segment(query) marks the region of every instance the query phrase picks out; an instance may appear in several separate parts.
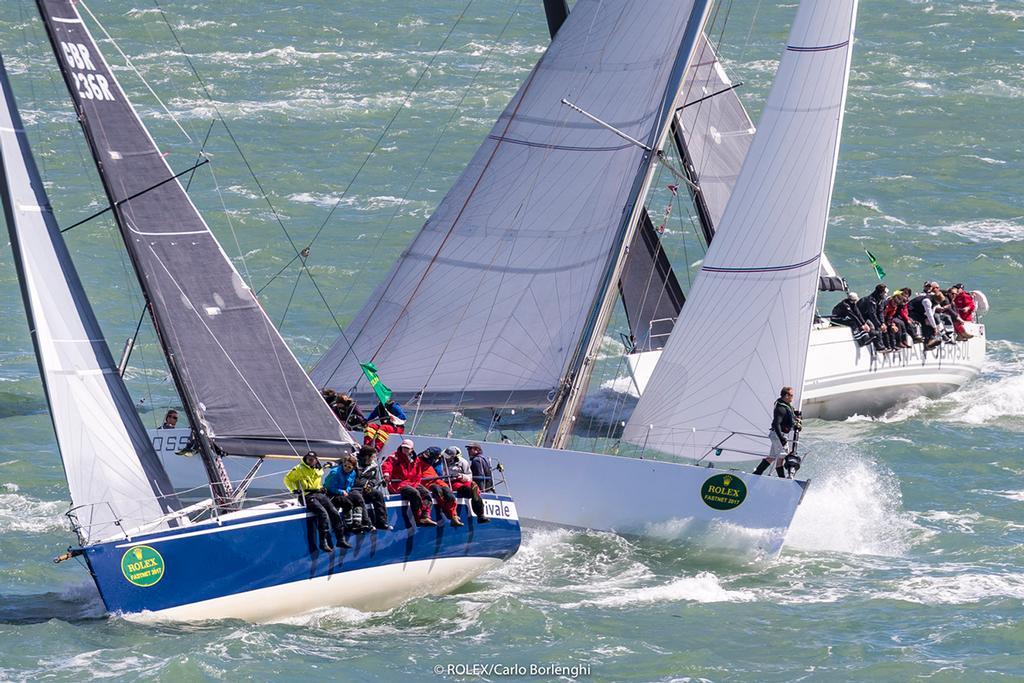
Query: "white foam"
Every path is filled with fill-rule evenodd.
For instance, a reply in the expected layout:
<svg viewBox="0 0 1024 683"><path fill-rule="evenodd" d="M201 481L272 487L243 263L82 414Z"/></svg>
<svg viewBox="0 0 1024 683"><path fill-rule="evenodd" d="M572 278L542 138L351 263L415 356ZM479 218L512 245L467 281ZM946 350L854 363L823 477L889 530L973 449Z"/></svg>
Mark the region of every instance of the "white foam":
<svg viewBox="0 0 1024 683"><path fill-rule="evenodd" d="M805 498L797 510L786 539L786 548L808 551L825 551L872 555L901 556L910 548L914 532L921 530L902 508L902 496L897 478L886 468L854 456L830 452L827 462L822 463L823 455L808 465L827 467L826 472L814 474Z"/></svg>
<svg viewBox="0 0 1024 683"><path fill-rule="evenodd" d="M995 422L1018 421L1024 417L1024 345L1004 340L990 340L988 344L988 356L979 377L945 396L935 399L919 397L893 409L884 415L876 418L855 415L848 418L847 422L875 421L886 423L897 423L917 418L953 423L983 425Z"/></svg>
<svg viewBox="0 0 1024 683"><path fill-rule="evenodd" d="M986 219L958 222L947 225L935 226L935 231L952 233L976 243L986 242L995 243L1003 243L1024 241L1024 217L1018 217L1013 219Z"/></svg>
<svg viewBox="0 0 1024 683"><path fill-rule="evenodd" d="M601 597L565 605L566 609L581 606L593 606L617 608L648 604L684 601L702 603L729 602L749 602L756 599L756 593L748 590L730 590L722 586L719 579L715 574L706 571L699 573L695 576L676 579L664 584L636 587L617 590L611 590Z"/></svg>
<svg viewBox="0 0 1024 683"><path fill-rule="evenodd" d="M891 590L880 592L872 597L890 599L929 605L976 603L985 600L1005 598L1024 599L1024 574L1015 573L999 574L958 571L952 574L939 576L934 575L905 578L894 584Z"/></svg>

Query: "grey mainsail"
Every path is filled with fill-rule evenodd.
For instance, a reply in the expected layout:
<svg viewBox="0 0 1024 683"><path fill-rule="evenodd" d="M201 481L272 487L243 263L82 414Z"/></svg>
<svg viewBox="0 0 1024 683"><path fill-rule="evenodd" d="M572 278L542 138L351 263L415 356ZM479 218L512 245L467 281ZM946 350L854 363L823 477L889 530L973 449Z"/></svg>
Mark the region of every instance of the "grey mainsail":
<svg viewBox="0 0 1024 683"><path fill-rule="evenodd" d="M0 143L2 199L10 239L43 384L82 541L87 542L105 538L158 519L179 507L172 488L117 370L55 220L25 134L3 62L0 57ZM154 523L152 528L168 527L168 521Z"/></svg>
<svg viewBox="0 0 1024 683"><path fill-rule="evenodd" d="M221 451L233 454L301 453L311 448L335 455L352 442L310 381L192 203L126 97L71 0L38 0L38 5L124 239L152 313L153 320L183 401L204 437Z"/></svg>
<svg viewBox="0 0 1024 683"><path fill-rule="evenodd" d="M348 390L360 381L359 361L375 361L382 377L400 400L418 396L424 406L548 405L577 346L613 251L618 252L617 232L629 204L644 151L561 104L563 97L635 138L646 141L660 133L662 111L681 38L691 14L692 2L579 0L458 181L337 342L312 370L317 385Z"/></svg>

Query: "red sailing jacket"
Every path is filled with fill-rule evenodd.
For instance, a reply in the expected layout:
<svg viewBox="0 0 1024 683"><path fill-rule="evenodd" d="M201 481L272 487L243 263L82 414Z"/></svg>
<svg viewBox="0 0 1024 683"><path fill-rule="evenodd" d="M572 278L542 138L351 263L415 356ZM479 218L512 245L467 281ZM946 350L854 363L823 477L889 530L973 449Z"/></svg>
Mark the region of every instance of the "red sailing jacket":
<svg viewBox="0 0 1024 683"><path fill-rule="evenodd" d="M402 486L416 486L421 484L425 469L429 469L429 476L437 476L433 469L428 465L424 466L422 459L418 458L411 459L399 450L387 457L381 465L381 469L385 478L390 478L388 489L390 493L397 493Z"/></svg>

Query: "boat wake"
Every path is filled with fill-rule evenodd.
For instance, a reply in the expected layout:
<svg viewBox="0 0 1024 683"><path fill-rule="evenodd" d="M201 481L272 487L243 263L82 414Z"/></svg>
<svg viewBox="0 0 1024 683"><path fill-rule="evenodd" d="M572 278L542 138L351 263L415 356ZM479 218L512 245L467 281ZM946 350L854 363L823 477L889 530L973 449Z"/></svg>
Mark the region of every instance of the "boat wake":
<svg viewBox="0 0 1024 683"><path fill-rule="evenodd" d="M1003 426L1024 426L1024 344L1001 340L989 341L989 357L979 377L947 395L934 399L919 397L876 418L857 415L848 418L848 422L873 421L885 423L898 423L913 419L921 419L975 425L999 424Z"/></svg>

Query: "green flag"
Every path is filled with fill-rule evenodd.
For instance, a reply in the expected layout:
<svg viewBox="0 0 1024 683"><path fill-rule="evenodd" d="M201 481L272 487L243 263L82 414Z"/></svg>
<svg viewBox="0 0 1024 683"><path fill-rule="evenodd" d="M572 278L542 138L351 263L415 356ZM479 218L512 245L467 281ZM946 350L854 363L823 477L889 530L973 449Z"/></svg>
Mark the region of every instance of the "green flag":
<svg viewBox="0 0 1024 683"><path fill-rule="evenodd" d="M364 373L371 387L382 404L387 402L392 397L392 391L382 383L375 366L371 361L366 363L361 363L360 366Z"/></svg>
<svg viewBox="0 0 1024 683"><path fill-rule="evenodd" d="M879 264L875 256L869 251L865 248L865 253L867 254L870 263L874 269L876 275L880 281L884 279L886 273Z"/></svg>

